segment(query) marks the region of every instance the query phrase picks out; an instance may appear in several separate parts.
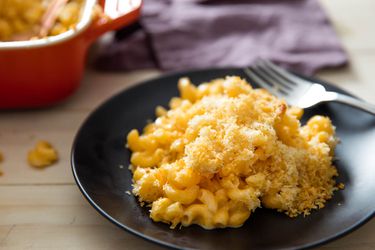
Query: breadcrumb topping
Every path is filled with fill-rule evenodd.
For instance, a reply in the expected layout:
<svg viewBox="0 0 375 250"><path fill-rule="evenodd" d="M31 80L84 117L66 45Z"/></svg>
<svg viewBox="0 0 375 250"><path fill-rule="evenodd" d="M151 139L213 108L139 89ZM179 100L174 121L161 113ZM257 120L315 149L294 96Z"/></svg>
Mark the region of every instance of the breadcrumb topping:
<svg viewBox="0 0 375 250"><path fill-rule="evenodd" d="M254 210L260 207L270 208L294 217L300 214L307 215L314 209L323 208L326 201L332 197L334 191L338 189L334 177L339 175L332 163L336 144L335 129L328 117L314 116L303 126L299 123L304 110L290 106L263 89L253 89L245 80L235 76L215 80L195 86L185 77L178 82L181 97L171 98L169 111L159 106L156 111L158 118L144 128L144 133L140 135L135 129L128 134L127 144L133 152L131 159L133 178L133 192L142 203L146 202L152 204L151 218L155 220L170 223L172 228L180 223L184 226L198 224L205 228L228 227L240 227Z"/></svg>

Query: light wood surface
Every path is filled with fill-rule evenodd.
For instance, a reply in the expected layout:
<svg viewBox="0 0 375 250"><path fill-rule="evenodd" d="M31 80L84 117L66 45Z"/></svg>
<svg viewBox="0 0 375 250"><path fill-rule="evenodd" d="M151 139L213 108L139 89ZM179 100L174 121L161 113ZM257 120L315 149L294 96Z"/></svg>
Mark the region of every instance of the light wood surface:
<svg viewBox="0 0 375 250"><path fill-rule="evenodd" d="M78 91L67 101L52 108L32 111L0 112L0 150L5 158L1 166L5 174L0 177L0 249L151 249L164 249L121 230L100 216L84 199L75 184L71 172L69 160L70 148L76 131L87 115L98 105L113 94L142 80L156 76L160 73L152 70L111 74L100 73L87 69L82 85ZM351 64L348 68L320 72L318 76L331 82L375 104L375 35L371 21L375 10L375 0L320 0L327 11L350 57ZM375 221L374 219L356 231L338 240L318 248L323 249L369 250L375 248ZM36 170L29 167L26 162L26 153L38 139L47 139L59 150L60 161L53 166L42 170Z"/></svg>

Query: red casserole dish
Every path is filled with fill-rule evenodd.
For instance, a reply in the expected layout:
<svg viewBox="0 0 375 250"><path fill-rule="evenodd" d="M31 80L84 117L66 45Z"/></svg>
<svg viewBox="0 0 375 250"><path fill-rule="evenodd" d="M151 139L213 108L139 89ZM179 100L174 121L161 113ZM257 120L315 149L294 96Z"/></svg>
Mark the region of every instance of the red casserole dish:
<svg viewBox="0 0 375 250"><path fill-rule="evenodd" d="M133 22L139 17L140 12L141 0L131 1L133 0L104 0L99 2L108 18L100 18L96 20L91 19L92 12L97 1L95 0L86 0L82 11L80 20L75 28L59 35L36 40L22 41L0 42L0 109L31 108L47 106L61 101L73 93L79 85L83 74L87 50L92 43L99 36L107 31L117 29Z"/></svg>

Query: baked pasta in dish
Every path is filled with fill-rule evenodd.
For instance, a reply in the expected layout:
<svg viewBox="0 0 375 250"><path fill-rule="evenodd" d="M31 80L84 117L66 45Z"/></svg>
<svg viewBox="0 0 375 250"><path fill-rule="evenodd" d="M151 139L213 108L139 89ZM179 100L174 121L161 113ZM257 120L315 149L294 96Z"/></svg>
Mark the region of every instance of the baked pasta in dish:
<svg viewBox="0 0 375 250"><path fill-rule="evenodd" d="M37 30L40 29L43 17L49 6L54 0L0 0L0 41L25 40L24 38L30 36L30 34L37 34ZM57 16L51 28L48 32L47 36L54 36L65 32L70 29L74 29L80 18L82 8L86 0L67 0L67 3L58 10ZM100 6L96 5L93 14L94 17L98 16L101 11Z"/></svg>
<svg viewBox="0 0 375 250"><path fill-rule="evenodd" d="M328 117L314 116L302 127L299 120L304 111L295 107L289 107L285 102L273 96L264 89L254 89L244 80L236 75L201 84L197 87L186 78L179 79L178 85L180 97L171 98L168 111L162 107L156 107L157 119L145 127L142 135L136 130L131 130L127 136L127 145L132 152L130 169L133 173L133 193L142 204L147 204L151 207L150 216L153 220L169 223L173 229L178 225L186 226L197 224L206 229L230 227L240 227L249 217L254 210L261 207L271 208L295 218L298 214L309 215L312 209L321 209L337 188L334 177L338 175L336 168L331 164L336 143L335 128Z"/></svg>

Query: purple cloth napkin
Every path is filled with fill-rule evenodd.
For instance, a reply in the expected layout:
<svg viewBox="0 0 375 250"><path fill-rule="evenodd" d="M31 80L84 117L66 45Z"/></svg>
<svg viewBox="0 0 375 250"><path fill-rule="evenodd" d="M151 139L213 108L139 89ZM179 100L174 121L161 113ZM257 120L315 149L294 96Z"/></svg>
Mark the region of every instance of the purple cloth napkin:
<svg viewBox="0 0 375 250"><path fill-rule="evenodd" d="M326 15L316 0L189 0L145 0L140 21L141 28L122 39L118 39L102 46L95 64L99 69L110 70L121 70L157 67L163 70L177 70L195 68L234 66L244 67L250 65L259 57L266 58L284 66L306 74L313 74L316 70L326 67L334 67L346 64L348 59Z"/></svg>

